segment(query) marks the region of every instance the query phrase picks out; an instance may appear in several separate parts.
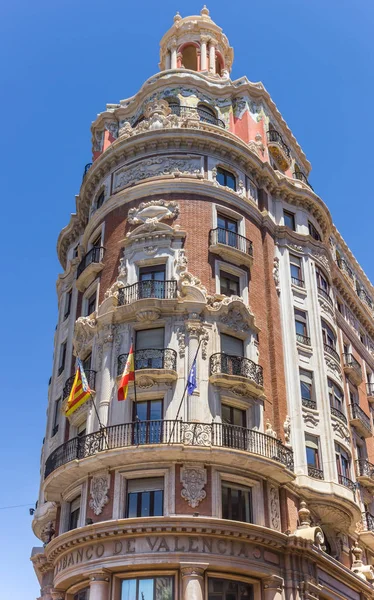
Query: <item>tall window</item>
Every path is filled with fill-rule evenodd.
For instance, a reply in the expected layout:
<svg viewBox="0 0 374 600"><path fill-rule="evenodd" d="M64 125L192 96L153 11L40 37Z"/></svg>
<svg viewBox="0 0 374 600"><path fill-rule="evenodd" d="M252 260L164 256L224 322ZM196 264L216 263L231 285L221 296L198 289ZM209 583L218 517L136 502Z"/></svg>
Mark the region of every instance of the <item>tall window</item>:
<svg viewBox="0 0 374 600"><path fill-rule="evenodd" d="M222 423L227 424L234 425L242 427L246 427L246 411L229 405L222 404Z"/></svg>
<svg viewBox="0 0 374 600"><path fill-rule="evenodd" d="M143 267L139 269L139 280L141 283L139 287L139 298L165 298L165 264L160 264L158 265L154 265L147 267Z"/></svg>
<svg viewBox="0 0 374 600"><path fill-rule="evenodd" d="M243 341L236 337L221 333L220 335L221 347L221 352L229 355L238 356L243 356L244 350L243 345Z"/></svg>
<svg viewBox="0 0 374 600"><path fill-rule="evenodd" d="M105 198L105 194L104 189L98 196L96 202L96 208L98 209L103 205Z"/></svg>
<svg viewBox="0 0 374 600"><path fill-rule="evenodd" d="M344 405L344 395L342 390L330 379L328 379L328 388L330 407L337 409L340 413L345 414Z"/></svg>
<svg viewBox="0 0 374 600"><path fill-rule="evenodd" d="M327 278L321 269L317 266L316 267L316 274L317 284L318 288L322 290L327 294L329 294L329 291L330 287Z"/></svg>
<svg viewBox="0 0 374 600"><path fill-rule="evenodd" d="M320 241L321 241L321 237L318 231L314 225L309 221L308 222L308 227L310 236L314 238L315 240Z"/></svg>
<svg viewBox="0 0 374 600"><path fill-rule="evenodd" d="M316 402L314 397L313 380L313 373L309 371L299 368L300 385L301 395L303 405L309 408L316 408Z"/></svg>
<svg viewBox="0 0 374 600"><path fill-rule="evenodd" d="M66 319L70 314L71 308L72 294L72 290L70 289L65 295L64 314L64 319Z"/></svg>
<svg viewBox="0 0 374 600"><path fill-rule="evenodd" d="M227 580L219 578L209 578L208 583L208 600L253 600L254 597L253 586L244 582L239 581Z"/></svg>
<svg viewBox="0 0 374 600"><path fill-rule="evenodd" d="M236 191L236 178L234 174L222 168L218 167L217 170L217 174L216 179L217 181L220 185L228 187Z"/></svg>
<svg viewBox="0 0 374 600"><path fill-rule="evenodd" d="M164 483L163 477L157 477L155 478L151 478L128 480L126 518L140 517L163 516Z"/></svg>
<svg viewBox="0 0 374 600"><path fill-rule="evenodd" d="M159 369L163 367L163 354L162 350L164 347L164 328L155 328L153 329L142 330L136 332L136 341L135 368L138 369L150 368Z"/></svg>
<svg viewBox="0 0 374 600"><path fill-rule="evenodd" d="M69 521L68 529L69 531L78 527L80 515L81 500L81 496L77 496L70 504L70 508Z"/></svg>
<svg viewBox="0 0 374 600"><path fill-rule="evenodd" d="M252 522L252 504L251 489L246 487L238 486L228 482L222 482L222 518L250 523Z"/></svg>
<svg viewBox="0 0 374 600"><path fill-rule="evenodd" d="M321 321L322 327L322 331L323 343L335 349L336 345L336 338L335 334L329 325L323 320Z"/></svg>
<svg viewBox="0 0 374 600"><path fill-rule="evenodd" d="M283 211L284 225L287 227L294 231L295 231L295 214L285 210Z"/></svg>
<svg viewBox="0 0 374 600"><path fill-rule="evenodd" d="M96 310L97 294L96 289L95 292L89 296L87 300L85 301L87 302L86 307L86 315L84 316L88 316L92 314Z"/></svg>
<svg viewBox="0 0 374 600"><path fill-rule="evenodd" d="M168 576L157 576L159 577L146 578L126 579L122 581L121 588L121 596L120 600L173 600L174 593L173 590L173 578Z"/></svg>
<svg viewBox="0 0 374 600"><path fill-rule="evenodd" d="M295 319L295 325L297 342L298 341L305 344L310 345L310 340L308 335L307 313L298 309L294 309Z"/></svg>
<svg viewBox="0 0 374 600"><path fill-rule="evenodd" d="M135 445L160 443L162 441L163 427L162 418L163 420L163 400L159 399L157 400L151 400L134 403L133 408L134 412L133 417L134 422L133 429L134 433L133 434L134 439L133 441Z"/></svg>
<svg viewBox="0 0 374 600"><path fill-rule="evenodd" d="M61 397L55 401L54 412L53 424L52 433L52 438L58 431L59 425L59 421L61 405Z"/></svg>
<svg viewBox="0 0 374 600"><path fill-rule="evenodd" d="M345 477L349 479L351 478L350 467L350 457L343 447L339 444L335 442L335 450L337 469L340 483L345 482L341 479Z"/></svg>
<svg viewBox="0 0 374 600"><path fill-rule="evenodd" d="M304 283L302 271L302 259L299 257L292 255L291 254L289 258L290 260L290 267L291 279L292 283L299 286L304 287Z"/></svg>
<svg viewBox="0 0 374 600"><path fill-rule="evenodd" d="M102 239L101 231L100 234L91 242L92 247L99 248L101 247Z"/></svg>
<svg viewBox="0 0 374 600"><path fill-rule="evenodd" d="M240 281L239 277L227 272L220 270L220 293L229 296L234 296L232 295L239 296L240 294Z"/></svg>
<svg viewBox="0 0 374 600"><path fill-rule="evenodd" d="M306 455L308 468L316 469L320 470L321 468L319 450L319 438L308 434L305 434Z"/></svg>
<svg viewBox="0 0 374 600"><path fill-rule="evenodd" d="M67 346L67 342L65 341L61 344L60 349L59 360L58 375L59 375L64 371L65 367L66 358Z"/></svg>
<svg viewBox="0 0 374 600"><path fill-rule="evenodd" d="M246 411L229 405L222 404L221 412L222 414L222 445L226 447L235 448L245 450L247 449L248 436L246 426Z"/></svg>
<svg viewBox="0 0 374 600"><path fill-rule="evenodd" d="M228 245L233 247L237 247L238 243L238 239L237 235L238 231L238 223L237 221L226 216L218 214L217 216L218 238L218 242L222 244Z"/></svg>

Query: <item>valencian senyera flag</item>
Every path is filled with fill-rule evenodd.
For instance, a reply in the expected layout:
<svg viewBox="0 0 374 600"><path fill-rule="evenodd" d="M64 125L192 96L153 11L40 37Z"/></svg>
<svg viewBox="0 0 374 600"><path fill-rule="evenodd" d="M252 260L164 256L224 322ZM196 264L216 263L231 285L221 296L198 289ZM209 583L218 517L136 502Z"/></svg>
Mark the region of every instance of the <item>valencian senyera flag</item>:
<svg viewBox="0 0 374 600"><path fill-rule="evenodd" d="M133 346L131 345L122 376L119 384L118 391L118 401L126 400L128 393L129 381L135 381L135 372L134 357Z"/></svg>
<svg viewBox="0 0 374 600"><path fill-rule="evenodd" d="M69 416L91 397L92 390L90 388L88 384L86 376L81 362L78 357L77 370L75 376L74 381L69 397L65 412L65 416Z"/></svg>

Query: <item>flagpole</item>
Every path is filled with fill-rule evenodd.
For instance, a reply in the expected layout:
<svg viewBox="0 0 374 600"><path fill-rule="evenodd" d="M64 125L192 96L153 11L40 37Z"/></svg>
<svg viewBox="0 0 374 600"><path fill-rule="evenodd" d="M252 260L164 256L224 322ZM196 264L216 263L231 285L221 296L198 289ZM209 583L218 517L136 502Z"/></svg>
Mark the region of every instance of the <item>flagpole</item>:
<svg viewBox="0 0 374 600"><path fill-rule="evenodd" d="M182 398L180 403L178 409L173 425L169 438L168 444L170 444L177 420L187 391L188 385L189 382L187 377L187 379L186 386L185 386ZM202 338L200 338L199 344L197 349L193 360L191 364L191 368L196 360L202 342Z"/></svg>
<svg viewBox="0 0 374 600"><path fill-rule="evenodd" d="M136 421L138 421L137 404L136 384L136 354L135 345L132 336L131 340L131 344L133 349L134 365L134 399L135 417Z"/></svg>

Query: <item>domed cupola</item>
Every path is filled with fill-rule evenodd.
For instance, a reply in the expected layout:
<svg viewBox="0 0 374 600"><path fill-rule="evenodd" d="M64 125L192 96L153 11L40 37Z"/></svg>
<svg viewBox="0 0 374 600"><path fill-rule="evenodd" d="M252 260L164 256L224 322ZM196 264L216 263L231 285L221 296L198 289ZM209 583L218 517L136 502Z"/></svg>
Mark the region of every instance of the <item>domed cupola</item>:
<svg viewBox="0 0 374 600"><path fill-rule="evenodd" d="M182 18L178 12L175 16L173 25L163 37L160 43L160 61L159 66L161 70L176 69L186 69L224 78L229 78L233 60L233 49L229 44L227 37L223 34L222 29L213 22L209 15L209 10L204 6L199 15L190 16Z"/></svg>

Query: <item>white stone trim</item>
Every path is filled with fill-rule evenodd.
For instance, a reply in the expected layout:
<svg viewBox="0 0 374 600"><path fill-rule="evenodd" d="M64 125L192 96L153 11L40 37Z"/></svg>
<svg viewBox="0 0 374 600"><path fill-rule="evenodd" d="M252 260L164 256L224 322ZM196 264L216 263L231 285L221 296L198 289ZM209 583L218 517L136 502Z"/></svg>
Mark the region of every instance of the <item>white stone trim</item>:
<svg viewBox="0 0 374 600"><path fill-rule="evenodd" d="M249 477L245 477L241 476L214 468L212 468L212 516L218 518L222 518L222 496L221 489L223 481L243 486L251 489L252 493L252 500L253 520L254 524L265 526L264 494L263 491L263 482Z"/></svg>
<svg viewBox="0 0 374 600"><path fill-rule="evenodd" d="M225 262L219 259L216 259L214 264L215 268L215 275L216 293L220 295L220 271L222 270L232 274L239 277L239 283L240 291L239 295L242 297L245 304L248 305L249 301L248 294L248 277L247 272L240 268L235 266L230 263Z"/></svg>
<svg viewBox="0 0 374 600"><path fill-rule="evenodd" d="M126 471L122 470L116 471L115 476L113 499L113 519L120 519L124 518L126 504L127 480L134 479L142 479L158 477L164 477L164 516L169 516L175 513L175 473L171 473L170 466L163 468L154 468L150 469Z"/></svg>

